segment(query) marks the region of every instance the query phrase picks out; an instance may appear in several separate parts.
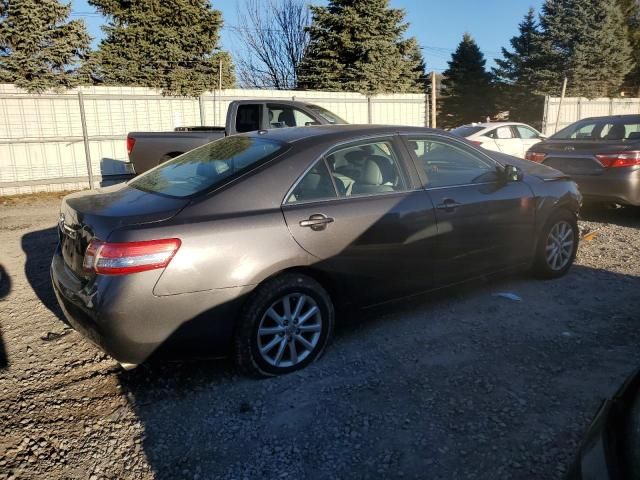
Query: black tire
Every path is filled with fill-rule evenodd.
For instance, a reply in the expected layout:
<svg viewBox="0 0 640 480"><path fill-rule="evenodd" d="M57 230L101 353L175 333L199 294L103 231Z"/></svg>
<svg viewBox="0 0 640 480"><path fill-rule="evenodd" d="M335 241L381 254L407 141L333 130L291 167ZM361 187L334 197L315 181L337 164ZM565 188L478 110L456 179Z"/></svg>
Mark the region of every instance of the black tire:
<svg viewBox="0 0 640 480"><path fill-rule="evenodd" d="M546 224L541 233L536 250L533 266L533 271L535 276L542 279L549 279L558 278L566 274L573 264L575 259L579 243L579 232L576 215L568 210L564 209L560 209L552 214ZM558 268L554 268L547 259L547 248L551 232L556 225L564 225L569 225L572 232L573 238L573 244L567 262Z"/></svg>
<svg viewBox="0 0 640 480"><path fill-rule="evenodd" d="M286 374L304 368L322 355L333 334L335 319L334 306L326 290L314 279L302 274L286 273L267 281L254 291L244 307L237 324L234 341L236 363L241 373L255 377L266 377ZM304 296L318 308L319 312L315 314L313 318L320 318L319 335L311 334L315 343L313 350L308 350L306 357L295 364L288 366L277 366L268 362L259 351L258 331L263 320L267 315L268 310L289 295L291 299L301 298L295 296ZM280 343L285 341L283 334L278 333ZM286 352L291 362L292 356L290 351ZM271 340L276 341L276 333ZM287 342L287 350L290 348Z"/></svg>

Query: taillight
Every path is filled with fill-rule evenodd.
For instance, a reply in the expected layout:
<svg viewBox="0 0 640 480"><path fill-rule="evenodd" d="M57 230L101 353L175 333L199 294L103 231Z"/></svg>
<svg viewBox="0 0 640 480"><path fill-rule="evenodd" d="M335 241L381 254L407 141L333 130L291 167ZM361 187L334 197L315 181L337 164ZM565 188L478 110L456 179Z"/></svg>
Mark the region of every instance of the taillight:
<svg viewBox="0 0 640 480"><path fill-rule="evenodd" d="M474 140L470 140L471 142L472 143L477 146L482 146L483 142Z"/></svg>
<svg viewBox="0 0 640 480"><path fill-rule="evenodd" d="M86 270L105 275L124 275L162 268L166 268L182 243L178 238L158 240L120 243L96 242L91 242L86 250L83 265Z"/></svg>
<svg viewBox="0 0 640 480"><path fill-rule="evenodd" d="M606 168L628 167L631 166L640 165L640 151L630 151L628 152L597 154L596 157L601 164Z"/></svg>
<svg viewBox="0 0 640 480"><path fill-rule="evenodd" d="M134 137L128 136L127 137L126 141L127 145L127 151L128 155L130 155L134 147L136 140Z"/></svg>
<svg viewBox="0 0 640 480"><path fill-rule="evenodd" d="M546 158L546 154L544 153L527 151L525 155L525 159L531 161L539 163L543 163Z"/></svg>

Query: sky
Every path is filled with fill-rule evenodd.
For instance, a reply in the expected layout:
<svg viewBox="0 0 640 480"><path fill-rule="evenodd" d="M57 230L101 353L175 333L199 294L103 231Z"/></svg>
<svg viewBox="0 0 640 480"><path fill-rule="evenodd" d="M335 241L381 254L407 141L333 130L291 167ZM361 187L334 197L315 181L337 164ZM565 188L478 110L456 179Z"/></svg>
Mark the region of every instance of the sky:
<svg viewBox="0 0 640 480"><path fill-rule="evenodd" d="M492 66L492 60L500 55L501 47L508 46L509 39L517 34L518 25L529 8L533 7L539 10L544 0L391 0L391 7L404 9L406 13L406 20L410 25L407 35L415 36L422 47L428 70L444 71L451 54L461 40L464 33L468 32L473 36L488 60L488 66ZM73 18L84 18L91 35L98 41L101 35L100 26L103 20L85 0L72 0ZM212 0L213 6L221 11L226 25L233 26L237 25L238 0ZM238 40L232 30L223 30L221 34L222 47L233 54L238 45ZM325 4L324 0L314 0L312 4Z"/></svg>

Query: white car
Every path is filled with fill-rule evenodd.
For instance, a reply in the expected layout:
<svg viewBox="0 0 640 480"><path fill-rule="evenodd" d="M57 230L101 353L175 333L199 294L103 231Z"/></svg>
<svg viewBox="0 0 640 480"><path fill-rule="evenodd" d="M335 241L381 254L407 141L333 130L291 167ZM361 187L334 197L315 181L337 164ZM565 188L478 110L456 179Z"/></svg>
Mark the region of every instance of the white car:
<svg viewBox="0 0 640 480"><path fill-rule="evenodd" d="M463 126L453 129L450 133L463 137L483 148L507 154L521 158L525 158L526 152L535 144L540 142L545 138L542 134L532 127L526 124L509 122L493 122L489 123L475 123Z"/></svg>

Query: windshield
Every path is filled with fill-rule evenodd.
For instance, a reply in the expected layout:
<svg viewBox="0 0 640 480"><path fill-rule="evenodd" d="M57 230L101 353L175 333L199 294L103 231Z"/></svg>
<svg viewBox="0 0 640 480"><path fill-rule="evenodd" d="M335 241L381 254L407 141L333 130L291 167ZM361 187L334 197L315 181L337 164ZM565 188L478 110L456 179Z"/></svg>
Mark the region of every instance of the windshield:
<svg viewBox="0 0 640 480"><path fill-rule="evenodd" d="M323 108L316 105L308 105L307 107L315 113L320 116L330 124L345 124L349 123L342 118L326 109Z"/></svg>
<svg viewBox="0 0 640 480"><path fill-rule="evenodd" d="M244 136L232 136L210 143L175 158L141 175L128 184L133 187L144 191L182 198L194 195L217 185L227 178L244 172L282 151L283 147L282 143L260 138Z"/></svg>
<svg viewBox="0 0 640 480"><path fill-rule="evenodd" d="M473 135L483 130L485 127L475 126L463 126L452 130L449 132L455 135L462 137L468 137Z"/></svg>
<svg viewBox="0 0 640 480"><path fill-rule="evenodd" d="M601 141L640 140L640 117L631 119L619 119L611 118L593 119L589 119L577 122L560 131L551 137L553 139L573 139L580 140Z"/></svg>

